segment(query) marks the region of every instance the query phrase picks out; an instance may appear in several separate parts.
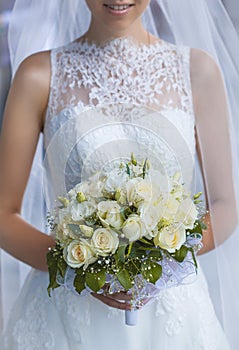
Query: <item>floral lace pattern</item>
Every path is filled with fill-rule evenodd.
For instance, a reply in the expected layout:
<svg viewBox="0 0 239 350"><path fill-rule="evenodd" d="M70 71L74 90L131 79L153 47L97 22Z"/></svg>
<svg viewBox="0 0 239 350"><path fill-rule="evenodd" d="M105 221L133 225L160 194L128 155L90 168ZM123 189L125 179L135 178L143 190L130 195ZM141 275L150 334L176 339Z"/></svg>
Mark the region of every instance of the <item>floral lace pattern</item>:
<svg viewBox="0 0 239 350"><path fill-rule="evenodd" d="M64 47L52 51L52 70L51 93L48 114L50 118L57 115L63 108L76 106L80 104L86 106L93 106L98 104L113 103L124 104L131 103L161 109L179 109L193 115L189 71L189 47L179 47L163 42L159 42L150 45L136 44L130 39L115 39L102 46L91 44L86 41L76 42Z"/></svg>

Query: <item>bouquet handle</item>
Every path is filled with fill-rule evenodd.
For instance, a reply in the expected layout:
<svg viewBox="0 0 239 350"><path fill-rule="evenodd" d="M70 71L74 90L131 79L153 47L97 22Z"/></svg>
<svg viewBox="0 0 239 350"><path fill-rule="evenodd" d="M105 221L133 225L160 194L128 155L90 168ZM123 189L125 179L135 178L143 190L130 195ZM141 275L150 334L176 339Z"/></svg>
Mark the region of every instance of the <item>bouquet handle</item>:
<svg viewBox="0 0 239 350"><path fill-rule="evenodd" d="M137 324L138 314L138 310L132 309L134 310L126 310L125 313L125 324L129 326L135 326Z"/></svg>

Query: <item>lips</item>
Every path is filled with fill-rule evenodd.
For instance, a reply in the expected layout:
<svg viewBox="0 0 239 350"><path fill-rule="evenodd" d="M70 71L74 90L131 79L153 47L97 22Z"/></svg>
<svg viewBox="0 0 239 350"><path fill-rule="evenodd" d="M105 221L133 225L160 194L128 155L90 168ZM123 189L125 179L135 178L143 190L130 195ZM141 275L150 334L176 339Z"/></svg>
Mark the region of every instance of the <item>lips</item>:
<svg viewBox="0 0 239 350"><path fill-rule="evenodd" d="M113 10L120 11L122 11L132 6L132 4L118 5L107 4L103 5Z"/></svg>
<svg viewBox="0 0 239 350"><path fill-rule="evenodd" d="M132 4L105 4L103 5L111 11L121 13L119 12L124 12L126 11L134 5Z"/></svg>

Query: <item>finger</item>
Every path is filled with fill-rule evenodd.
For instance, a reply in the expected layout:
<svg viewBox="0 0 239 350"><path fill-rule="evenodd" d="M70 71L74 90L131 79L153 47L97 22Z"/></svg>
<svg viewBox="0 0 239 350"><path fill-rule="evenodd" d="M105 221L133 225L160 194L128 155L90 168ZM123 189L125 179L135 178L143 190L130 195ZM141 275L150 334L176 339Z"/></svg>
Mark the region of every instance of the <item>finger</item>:
<svg viewBox="0 0 239 350"><path fill-rule="evenodd" d="M101 301L105 304L111 307L123 310L131 310L131 306L130 304L125 302L121 302L115 299L107 297L102 294L91 293L92 296Z"/></svg>
<svg viewBox="0 0 239 350"><path fill-rule="evenodd" d="M105 293L104 295L108 297L113 299L127 301L131 301L132 299L132 295L128 294L125 292L118 292L116 293Z"/></svg>

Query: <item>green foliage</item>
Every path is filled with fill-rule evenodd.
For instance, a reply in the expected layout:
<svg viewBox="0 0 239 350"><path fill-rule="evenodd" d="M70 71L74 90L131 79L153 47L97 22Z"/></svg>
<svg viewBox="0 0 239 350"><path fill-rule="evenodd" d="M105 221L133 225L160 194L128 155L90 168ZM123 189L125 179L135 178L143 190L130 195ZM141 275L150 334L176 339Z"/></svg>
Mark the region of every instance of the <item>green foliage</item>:
<svg viewBox="0 0 239 350"><path fill-rule="evenodd" d="M203 235L203 229L204 231L207 227L204 222L200 220L196 220L193 230L192 228L191 230L189 229L186 231L193 234L198 234Z"/></svg>
<svg viewBox="0 0 239 350"><path fill-rule="evenodd" d="M85 273L84 275L82 269L80 274L79 271L76 275L75 279L74 280L74 286L76 290L79 294L85 289Z"/></svg>
<svg viewBox="0 0 239 350"><path fill-rule="evenodd" d="M60 275L63 279L66 273L67 265L63 257L62 250L63 250L61 246L57 243L55 247L48 252L46 256L47 260L48 269L49 275L49 284L47 289L48 291L49 296L51 296L51 291L59 287L60 286L57 282L57 276Z"/></svg>
<svg viewBox="0 0 239 350"><path fill-rule="evenodd" d="M129 290L132 286L132 283L129 271L128 270L124 268L125 269L123 269L117 274L117 278L118 280L121 284L125 290Z"/></svg>
<svg viewBox="0 0 239 350"><path fill-rule="evenodd" d="M74 233L78 235L80 232L80 230L79 225L75 224L68 224L69 229Z"/></svg>
<svg viewBox="0 0 239 350"><path fill-rule="evenodd" d="M145 259L141 264L141 272L143 277L149 282L155 284L157 280L161 277L162 273L162 266L156 262L149 260L151 259Z"/></svg>
<svg viewBox="0 0 239 350"><path fill-rule="evenodd" d="M85 282L88 286L91 289L95 292L99 291L105 284L106 282L106 271L104 270L94 270L94 272L88 271L85 274Z"/></svg>
<svg viewBox="0 0 239 350"><path fill-rule="evenodd" d="M173 256L175 259L176 260L181 263L182 262L184 261L185 257L186 257L189 250L189 248L184 245L182 245L181 248L174 253Z"/></svg>
<svg viewBox="0 0 239 350"><path fill-rule="evenodd" d="M123 263L125 262L126 255L125 251L126 253L127 244L123 244L119 246L117 250L116 257L117 255L117 260Z"/></svg>

